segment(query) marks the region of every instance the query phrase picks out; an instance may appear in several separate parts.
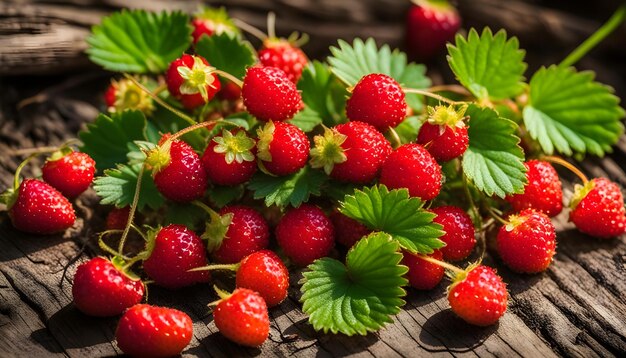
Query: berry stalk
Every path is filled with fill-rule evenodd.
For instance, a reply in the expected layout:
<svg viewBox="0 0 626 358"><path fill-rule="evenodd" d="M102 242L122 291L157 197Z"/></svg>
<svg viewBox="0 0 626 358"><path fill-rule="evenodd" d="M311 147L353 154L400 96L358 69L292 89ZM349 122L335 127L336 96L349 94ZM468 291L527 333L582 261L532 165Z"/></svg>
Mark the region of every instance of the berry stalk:
<svg viewBox="0 0 626 358"><path fill-rule="evenodd" d="M410 88L404 88L403 91L408 94L408 93L412 93L421 95L439 100L439 101L447 103L453 105L457 105L468 104L467 102L463 101L455 101L442 96L431 92L427 90L414 89Z"/></svg>
<svg viewBox="0 0 626 358"><path fill-rule="evenodd" d="M556 164L560 165L566 168L576 175L579 179L580 178L583 183L583 184L587 184L589 181L586 175L572 164L569 162L561 158L553 156L544 156L540 158L542 160Z"/></svg>
<svg viewBox="0 0 626 358"><path fill-rule="evenodd" d="M418 257L425 261L435 264L451 271L457 274L462 274L466 271L456 266L443 261L441 261L426 255L418 255Z"/></svg>

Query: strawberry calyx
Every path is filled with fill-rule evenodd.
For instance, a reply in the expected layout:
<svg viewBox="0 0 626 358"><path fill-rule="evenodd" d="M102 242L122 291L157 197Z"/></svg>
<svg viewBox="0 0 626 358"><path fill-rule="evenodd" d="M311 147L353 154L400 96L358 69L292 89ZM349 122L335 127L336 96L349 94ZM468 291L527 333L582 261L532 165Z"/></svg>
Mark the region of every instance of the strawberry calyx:
<svg viewBox="0 0 626 358"><path fill-rule="evenodd" d="M4 192L0 194L0 204L4 204L7 206L7 210L10 210L17 200L19 193L20 179L20 175L23 168L35 157L41 153L35 152L22 161L17 168L14 175L13 186L12 188L9 188Z"/></svg>
<svg viewBox="0 0 626 358"><path fill-rule="evenodd" d="M505 226L505 230L509 232L512 231L518 226L524 223L528 218L528 216L524 215L510 215L507 222Z"/></svg>
<svg viewBox="0 0 626 358"><path fill-rule="evenodd" d="M593 190L595 186L595 181L591 180L582 185L578 184L574 185L574 193L572 197L569 205L570 209L576 208L581 201Z"/></svg>
<svg viewBox="0 0 626 358"><path fill-rule="evenodd" d="M141 280L139 276L129 269L137 260L133 259L127 260L120 256L113 256L110 260L114 267L128 278L134 281L139 281Z"/></svg>
<svg viewBox="0 0 626 358"><path fill-rule="evenodd" d="M214 137L213 141L218 144L213 149L215 153L221 153L225 155L225 160L229 165L233 162L242 163L245 161L254 161L255 157L252 151L255 145L255 141L246 135L245 131L239 131L234 135L229 130L223 130L222 135Z"/></svg>
<svg viewBox="0 0 626 358"><path fill-rule="evenodd" d="M205 102L209 102L207 87L216 88L214 82L218 80L214 75L216 68L205 64L201 58L197 56L193 56L194 62L191 68L182 65L177 67L177 72L184 80L179 89L180 89L181 94L191 95L200 93Z"/></svg>
<svg viewBox="0 0 626 358"><path fill-rule="evenodd" d="M449 292L457 285L466 279L467 275L482 263L479 261L470 264L463 270L459 269L459 271L454 270L449 270L447 273L448 276L452 281L447 290Z"/></svg>
<svg viewBox="0 0 626 358"><path fill-rule="evenodd" d="M145 161L145 163L151 170L152 168L153 176L168 166L171 160L170 150L171 146L171 140L168 139L158 146L148 152Z"/></svg>
<svg viewBox="0 0 626 358"><path fill-rule="evenodd" d="M66 156L74 152L75 151L71 148L67 146L63 146L49 156L46 161L52 162L61 159Z"/></svg>
<svg viewBox="0 0 626 358"><path fill-rule="evenodd" d="M334 165L347 161L347 157L344 149L340 146L346 141L347 136L338 132L337 130L324 127L324 134L315 136L314 138L315 146L310 153L312 158L310 162L313 168L323 168L327 175L332 172Z"/></svg>
<svg viewBox="0 0 626 358"><path fill-rule="evenodd" d="M428 105L427 111L428 113L427 122L432 125L438 125L440 128L440 136L444 132L446 127L455 128L461 128L465 127L465 112L468 106L462 106L456 110L454 105L451 104L447 106L439 105L433 107Z"/></svg>
<svg viewBox="0 0 626 358"><path fill-rule="evenodd" d="M206 7L202 7L199 11L194 14L194 20L199 20L203 22L207 28L211 30L215 34L227 33L235 35L239 33L238 29L228 14L225 7L214 8Z"/></svg>
<svg viewBox="0 0 626 358"><path fill-rule="evenodd" d="M144 261L148 259L151 255L154 250L156 243L156 238L163 227L159 226L155 228L149 228L147 232L144 234L135 227L136 231L138 231L145 241L145 249L139 253L135 259Z"/></svg>
<svg viewBox="0 0 626 358"><path fill-rule="evenodd" d="M136 109L148 115L152 113L155 109L155 108L152 98L136 84L132 81L125 79L117 80L113 79L111 86L115 89L114 94L114 104L107 109L111 112L120 112L127 109Z"/></svg>
<svg viewBox="0 0 626 358"><path fill-rule="evenodd" d="M441 12L448 12L457 13L457 10L450 4L448 0L411 0L412 3L418 6L430 9L434 11Z"/></svg>
<svg viewBox="0 0 626 358"><path fill-rule="evenodd" d="M233 214L229 213L221 215L202 202L196 200L191 202L205 211L209 214L209 220L206 224L205 232L201 235L201 239L206 241L207 250L211 253L217 251L225 238L233 218Z"/></svg>
<svg viewBox="0 0 626 358"><path fill-rule="evenodd" d="M257 157L262 160L268 162L272 162L272 157L269 148L270 144L273 140L273 135L275 131L275 127L274 122L270 120L263 128L259 128L257 131L258 140L257 145Z"/></svg>

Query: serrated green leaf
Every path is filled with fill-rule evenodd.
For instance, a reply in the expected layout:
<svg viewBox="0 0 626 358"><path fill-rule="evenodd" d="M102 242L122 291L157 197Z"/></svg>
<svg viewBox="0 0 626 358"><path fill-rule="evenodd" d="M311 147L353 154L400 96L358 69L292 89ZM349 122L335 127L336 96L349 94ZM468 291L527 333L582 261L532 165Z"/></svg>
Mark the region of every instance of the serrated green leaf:
<svg viewBox="0 0 626 358"><path fill-rule="evenodd" d="M301 293L302 291L303 312L309 315L309 321L315 330L336 333L341 333L351 336L356 334L363 335L380 329L387 323L392 323L391 316L397 314L406 302L401 298L407 294L402 287L408 283L404 276L409 269L405 266L399 265L403 255L398 252L399 244L387 234L381 232L372 234L356 243L354 247L348 252L345 265L335 259L325 258L314 261L303 274Z"/></svg>
<svg viewBox="0 0 626 358"><path fill-rule="evenodd" d="M216 186L218 185L212 187L209 191L209 198L213 205L218 208L221 208L236 200L240 199L243 196L244 190L243 186Z"/></svg>
<svg viewBox="0 0 626 358"><path fill-rule="evenodd" d="M404 119L394 130L398 135L400 139L403 144L413 142L417 139L418 134L419 130L423 124L423 121L417 116L409 116Z"/></svg>
<svg viewBox="0 0 626 358"><path fill-rule="evenodd" d="M153 13L142 10L123 10L104 18L101 24L92 28L92 34L86 39L89 46L87 52L91 60L108 70L133 73L159 73L165 71L171 62L183 54L191 43L191 36L192 28L189 23L189 17L181 11Z"/></svg>
<svg viewBox="0 0 626 358"><path fill-rule="evenodd" d="M94 189L101 198L101 204L105 205L110 204L120 207L128 206L132 205L139 173L143 164L128 165L120 165L115 169L108 169L104 171L104 176L97 177L94 181ZM137 209L141 211L146 206L156 210L164 203L164 199L158 191L151 176L149 171L145 171L142 177L142 181Z"/></svg>
<svg viewBox="0 0 626 358"><path fill-rule="evenodd" d="M479 99L503 99L513 97L520 93L524 88L523 75L527 65L523 62L525 51L519 49L519 43L516 37L508 38L505 30L500 30L494 36L489 28L485 28L480 36L472 27L466 39L461 35L456 36L456 46L448 44L448 61L450 66L460 83Z"/></svg>
<svg viewBox="0 0 626 358"><path fill-rule="evenodd" d="M305 132L310 132L316 127L323 122L323 118L319 114L309 107L305 107L305 108L297 113L288 123L292 124L296 126Z"/></svg>
<svg viewBox="0 0 626 358"><path fill-rule="evenodd" d="M441 225L433 222L435 214L423 209L424 203L418 197L410 197L407 189L394 189L390 191L383 185L377 185L370 188L366 187L361 190L355 190L354 194L346 196L340 204L340 212L364 224L371 229L385 232L391 235L393 239L397 240L402 248L414 253L430 254L435 249L443 247L444 243L438 238L444 234Z"/></svg>
<svg viewBox="0 0 626 358"><path fill-rule="evenodd" d="M517 124L507 119L499 117L495 111L489 108L481 108L475 105L470 105L465 114L470 117L468 130L469 146L462 159L462 165L465 176L471 180L477 188L489 196L494 195L503 198L508 194L518 193L522 192L526 181L524 162L524 153L519 145L520 139L516 136Z"/></svg>
<svg viewBox="0 0 626 358"><path fill-rule="evenodd" d="M548 68L542 68L535 73L530 82L529 104L523 110L524 123L532 138L538 140L544 152L548 154L553 154L555 150L567 155L572 155L573 151L581 153L589 153L601 156L611 151L611 146L615 144L625 129L619 119L624 117L624 110L619 107L619 98L612 94L612 90L608 87L593 81L595 75L591 72L577 72L572 68L560 68L555 65Z"/></svg>
<svg viewBox="0 0 626 358"><path fill-rule="evenodd" d="M303 101L306 106L304 110L297 113L291 122L297 125L306 132L313 129L313 122L316 125L323 122L327 126L332 126L346 121L345 114L345 104L347 92L327 65L317 61L313 61L303 71L302 76L297 85L302 94ZM297 124L302 122L302 126Z"/></svg>
<svg viewBox="0 0 626 358"><path fill-rule="evenodd" d="M126 163L127 159L127 154L132 151L137 151L138 147L132 141L146 139L146 119L143 113L137 110L128 110L120 113L113 113L110 117L104 114L100 114L93 123L87 125L87 129L78 133L79 137L83 143L80 150L90 155L96 163L97 170L101 172L106 169L113 168L119 163Z"/></svg>
<svg viewBox="0 0 626 358"><path fill-rule="evenodd" d="M209 36L204 36L196 43L195 48L197 54L207 59L210 64L220 70L230 74L240 79L244 78L246 68L253 65L256 61L256 53L250 43L242 39L235 34L225 32Z"/></svg>
<svg viewBox="0 0 626 358"><path fill-rule="evenodd" d="M255 199L264 199L266 206L276 205L280 207L285 207L289 205L297 208L302 203L308 201L310 195L319 196L323 184L328 178L322 171L311 169L308 165L299 171L291 175L278 177L269 175L262 173L257 173L249 182L248 187L253 193Z"/></svg>

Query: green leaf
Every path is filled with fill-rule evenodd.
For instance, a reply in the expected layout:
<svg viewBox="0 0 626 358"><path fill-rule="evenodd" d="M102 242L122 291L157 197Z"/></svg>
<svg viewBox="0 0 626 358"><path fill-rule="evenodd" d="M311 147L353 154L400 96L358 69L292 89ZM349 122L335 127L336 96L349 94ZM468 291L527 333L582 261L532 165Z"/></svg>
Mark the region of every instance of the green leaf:
<svg viewBox="0 0 626 358"><path fill-rule="evenodd" d="M128 152L139 150L133 141L146 139L146 119L143 113L137 110L128 110L120 113L113 113L110 117L104 114L100 114L96 119L94 123L87 124L87 129L78 133L83 144L80 150L90 155L96 163L96 167L100 172L106 169L113 168L119 163L126 163Z"/></svg>
<svg viewBox="0 0 626 358"><path fill-rule="evenodd" d="M211 65L240 79L244 78L246 68L253 65L256 61L256 53L250 43L240 38L237 34L233 34L228 32L223 32L220 34L214 34L211 36L202 36L195 46L196 53L205 58Z"/></svg>
<svg viewBox="0 0 626 358"><path fill-rule="evenodd" d="M345 104L347 93L346 89L338 80L327 65L317 61L313 61L303 71L302 76L297 85L302 94L303 101L306 106L304 110L299 112L291 121L305 131L311 130L313 122L317 124L323 122L326 126L331 126L345 121ZM299 122L305 122L304 126L307 130L297 124Z"/></svg>
<svg viewBox="0 0 626 358"><path fill-rule="evenodd" d="M139 173L143 164L128 165L120 165L115 169L108 169L104 171L104 176L98 177L94 180L94 189L101 198L101 205L112 204L118 207L130 206L133 201ZM158 191L149 172L145 171L143 174L138 204L137 205L138 210L142 210L146 205L152 209L157 209L164 203L164 199Z"/></svg>
<svg viewBox="0 0 626 358"><path fill-rule="evenodd" d="M221 208L236 200L240 199L244 193L244 189L242 185L236 186L216 186L218 185L212 187L209 191L209 199L217 208Z"/></svg>
<svg viewBox="0 0 626 358"><path fill-rule="evenodd" d="M424 209L424 203L418 197L410 197L407 189L396 189L389 191L385 185L378 185L370 188L366 187L361 190L355 190L354 194L346 196L340 204L340 212L364 224L372 229L382 231L391 235L393 239L397 240L402 248L415 253L431 254L434 249L442 248L445 244L438 238L444 234L441 225L432 222L436 215Z"/></svg>
<svg viewBox="0 0 626 358"><path fill-rule="evenodd" d="M403 144L414 142L417 138L419 130L423 124L423 122L419 116L409 116L404 119L398 126L394 128L395 131L398 135Z"/></svg>
<svg viewBox="0 0 626 358"><path fill-rule="evenodd" d="M160 73L166 70L171 62L180 56L190 46L192 28L189 23L189 17L181 11L153 13L142 10L123 10L104 18L101 24L92 28L92 34L86 39L89 46L87 53L92 61L111 71L138 73Z"/></svg>
<svg viewBox="0 0 626 358"><path fill-rule="evenodd" d="M516 37L508 39L505 30L498 31L494 36L489 28L485 28L480 36L472 27L466 40L462 35L456 35L456 47L448 43L448 61L450 66L460 83L479 99L503 99L513 97L520 93L524 88L523 75L527 66L523 61L526 52L519 49L519 43Z"/></svg>
<svg viewBox="0 0 626 358"><path fill-rule="evenodd" d="M388 234L378 232L362 239L348 252L345 265L338 261L330 258L324 258L314 261L303 274L301 293L302 291L303 312L309 315L309 321L315 330L324 332L341 333L350 336L357 334L362 335L381 329L385 324L393 322L390 316L397 314L406 302L401 298L407 294L402 287L408 283L404 276L409 268L399 265L403 255L398 252L399 246Z"/></svg>
<svg viewBox="0 0 626 358"><path fill-rule="evenodd" d="M554 65L548 68L542 68L535 73L530 82L529 104L523 110L524 123L532 138L538 140L544 152L551 155L555 150L569 156L572 152L589 153L601 156L611 151L611 146L616 143L625 129L619 119L624 117L624 110L619 107L619 98L612 94L612 89L597 82L593 81L595 75L591 72L577 72L572 68L560 68Z"/></svg>
<svg viewBox="0 0 626 358"><path fill-rule="evenodd" d="M262 173L257 173L248 184L248 188L253 191L255 199L264 199L266 206L276 205L280 207L285 207L289 205L297 208L302 203L308 201L310 195L320 196L321 187L328 178L322 171L311 169L308 165L299 171L291 175L278 177L269 175Z"/></svg>
<svg viewBox="0 0 626 358"><path fill-rule="evenodd" d="M489 196L496 195L503 198L508 194L518 193L522 192L526 181L524 162L524 154L519 145L520 139L516 136L517 124L507 119L499 117L495 111L489 108L482 108L471 104L465 114L470 117L468 130L469 146L462 159L463 172L474 184L478 189Z"/></svg>
<svg viewBox="0 0 626 358"><path fill-rule="evenodd" d="M292 124L296 126L305 132L310 132L316 127L323 122L323 118L319 114L309 107L305 107L305 108L297 113L288 123Z"/></svg>
<svg viewBox="0 0 626 358"><path fill-rule="evenodd" d="M197 206L189 204L170 202L167 206L164 222L161 224L164 226L170 224L178 224L183 225L192 230L197 231L201 229L202 225L208 216L207 212Z"/></svg>
<svg viewBox="0 0 626 358"><path fill-rule="evenodd" d="M157 105L155 110L148 123L148 128L151 133L150 140L157 144L160 139L162 134L169 133L173 134L191 125L186 121L170 111L159 105ZM201 128L185 134L180 138L192 146L196 151L203 151L207 144L207 137L209 132L206 128Z"/></svg>

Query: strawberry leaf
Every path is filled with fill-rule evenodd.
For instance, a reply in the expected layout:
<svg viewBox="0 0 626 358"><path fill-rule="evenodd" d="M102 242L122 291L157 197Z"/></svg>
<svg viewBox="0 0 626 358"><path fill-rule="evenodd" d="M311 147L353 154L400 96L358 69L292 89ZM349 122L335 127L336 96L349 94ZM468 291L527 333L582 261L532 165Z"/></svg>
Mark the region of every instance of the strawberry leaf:
<svg viewBox="0 0 626 358"><path fill-rule="evenodd" d="M611 146L615 144L625 129L619 119L624 117L624 110L619 107L619 98L612 94L610 88L593 81L595 75L591 72L577 72L572 68L561 68L553 66L547 68L542 68L535 73L530 82L529 104L523 110L524 123L532 138L538 140L544 152L552 154L555 150L567 155L572 155L573 151L582 153L586 152L600 156L611 151Z"/></svg>
<svg viewBox="0 0 626 358"><path fill-rule="evenodd" d="M257 173L248 184L248 188L253 191L253 195L255 199L264 199L266 206L276 205L280 207L285 207L289 205L297 208L302 203L308 201L310 195L320 196L321 187L328 178L322 171L311 169L308 165L299 171L291 175L278 177L262 173Z"/></svg>
<svg viewBox="0 0 626 358"><path fill-rule="evenodd" d="M250 43L240 38L240 36L227 32L223 32L220 34L214 34L211 36L202 36L195 46L196 53L206 59L211 65L240 79L244 78L246 68L253 65L256 61L256 53Z"/></svg>
<svg viewBox="0 0 626 358"><path fill-rule="evenodd" d="M101 198L101 204L105 205L112 204L118 207L130 206L132 203L138 179L138 174L143 164L138 163L131 165L120 165L115 169L108 169L104 171L104 176L97 177L94 181L94 189ZM155 209L159 208L164 203L164 199L158 191L149 172L145 171L142 177L142 181L138 204L137 205L138 210L142 210L146 206Z"/></svg>
<svg viewBox="0 0 626 358"><path fill-rule="evenodd" d="M508 194L518 193L522 192L526 182L524 162L524 153L519 145L520 139L516 136L517 124L507 119L499 117L496 111L489 108L481 108L475 105L470 105L465 114L470 117L468 130L469 146L462 159L462 165L465 176L471 180L477 188L489 196L496 195L503 198Z"/></svg>
<svg viewBox="0 0 626 358"><path fill-rule="evenodd" d="M420 129L423 123L419 116L408 116L397 126L394 129L403 144L413 142L416 140ZM390 132L387 133L389 136Z"/></svg>
<svg viewBox="0 0 626 358"><path fill-rule="evenodd" d="M171 62L183 54L191 43L191 35L192 29L187 15L179 11L154 13L141 10L123 10L104 18L101 24L92 28L92 34L86 39L89 46L87 53L92 61L112 71L135 73L160 73L166 70Z"/></svg>
<svg viewBox="0 0 626 358"><path fill-rule="evenodd" d="M433 222L435 215L423 208L424 202L416 197L410 197L407 189L396 189L389 191L385 185L378 185L370 188L366 187L361 190L355 190L354 194L346 196L340 204L339 212L362 223L371 229L386 232L395 240L397 240L402 248L415 253L431 254L434 249L441 248L445 244L438 238L444 234L441 226Z"/></svg>
<svg viewBox="0 0 626 358"><path fill-rule="evenodd" d="M213 205L218 208L221 208L236 200L240 199L244 193L244 189L242 185L234 186L222 186L214 185L209 191L209 198Z"/></svg>
<svg viewBox="0 0 626 358"><path fill-rule="evenodd" d="M208 219L208 214L205 210L195 205L171 202L167 204L167 207L163 224L163 226L170 224L178 224L183 225L192 230L197 231L201 230L204 222Z"/></svg>
<svg viewBox="0 0 626 358"><path fill-rule="evenodd" d="M519 49L519 43L516 37L508 39L505 30L498 31L494 36L489 28L485 28L480 36L472 27L466 39L461 35L457 35L455 46L448 43L448 61L450 66L460 83L479 99L483 100L492 99L503 99L515 96L524 89L523 76L527 65L523 62L525 51Z"/></svg>
<svg viewBox="0 0 626 358"><path fill-rule="evenodd" d="M292 124L296 126L305 132L310 132L316 127L323 122L323 118L319 114L309 107L305 107L305 108L297 113L288 123Z"/></svg>
<svg viewBox="0 0 626 358"><path fill-rule="evenodd" d="M379 232L370 235L362 239L347 253L345 265L339 261L329 258L317 259L303 274L301 293L302 291L303 312L309 315L309 321L315 330L324 332L341 333L350 336L357 334L362 335L381 329L385 324L393 322L390 316L397 314L406 302L401 298L407 294L402 287L408 283L404 276L409 269L399 264L402 258L398 243L387 234Z"/></svg>

